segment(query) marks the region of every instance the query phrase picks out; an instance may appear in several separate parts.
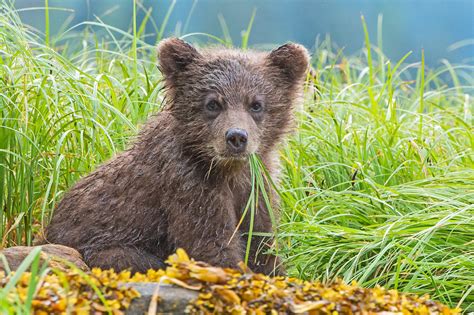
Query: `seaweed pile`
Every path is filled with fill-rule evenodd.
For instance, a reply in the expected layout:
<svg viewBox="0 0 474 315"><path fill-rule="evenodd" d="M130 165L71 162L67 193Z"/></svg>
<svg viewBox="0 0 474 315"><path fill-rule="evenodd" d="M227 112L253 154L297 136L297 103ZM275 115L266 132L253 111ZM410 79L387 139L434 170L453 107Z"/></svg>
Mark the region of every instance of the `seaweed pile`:
<svg viewBox="0 0 474 315"><path fill-rule="evenodd" d="M188 306L187 311L191 313L204 314L278 314L282 313L309 314L460 314L460 309L452 309L440 303L430 300L428 296L419 296L399 293L395 290L388 290L381 287L369 288L361 288L355 283L347 284L341 281L336 281L329 285L285 277L271 277L253 273L242 265L239 270L215 267L190 259L183 249L178 249L176 253L170 256L167 262L169 266L164 270L150 270L145 274L132 274L128 271L116 273L112 270L93 269L89 272L84 272L78 269L71 269L67 271L56 270L37 277L35 289L31 288L32 274L26 271L18 277L14 287L9 290L7 299L29 305L35 314L60 314L64 313L87 314L103 314L107 313L122 314L139 294L134 288L122 284L134 282L149 282L168 283L199 292L199 297ZM16 273L12 272L8 275L0 274L0 287L5 289ZM159 303L159 298L151 303Z"/></svg>

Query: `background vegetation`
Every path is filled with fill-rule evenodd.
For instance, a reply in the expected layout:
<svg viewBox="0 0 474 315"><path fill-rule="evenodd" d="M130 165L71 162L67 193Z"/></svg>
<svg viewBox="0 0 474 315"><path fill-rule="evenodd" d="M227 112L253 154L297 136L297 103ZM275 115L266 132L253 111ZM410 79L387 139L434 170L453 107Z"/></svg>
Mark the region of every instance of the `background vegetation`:
<svg viewBox="0 0 474 315"><path fill-rule="evenodd" d="M408 292L427 293L451 306L461 305L465 310L474 310L474 159L473 96L474 78L472 65L453 65L446 61L438 69L425 69L424 60L413 64L390 60L383 54L381 45L372 45L366 32L366 48L356 55L346 56L328 41L320 42L313 55L313 72L308 78L304 108L299 113L298 130L281 152L284 169L280 191L283 205L278 235L279 247L292 275L308 279L326 280L341 277L347 281L356 280L365 286L383 285ZM0 232L2 246L29 244L47 222L64 192L79 178L92 170L100 163L125 148L147 117L159 111L162 102L161 85L153 46L144 42L146 17L141 25L134 24L130 32L124 32L99 22L89 22L81 34L69 29L50 39L47 9L45 34L26 26L9 6L3 4L0 8ZM108 40L96 36L97 29L108 34ZM245 48L250 32L250 27L241 40ZM214 39L226 44L225 39Z"/></svg>

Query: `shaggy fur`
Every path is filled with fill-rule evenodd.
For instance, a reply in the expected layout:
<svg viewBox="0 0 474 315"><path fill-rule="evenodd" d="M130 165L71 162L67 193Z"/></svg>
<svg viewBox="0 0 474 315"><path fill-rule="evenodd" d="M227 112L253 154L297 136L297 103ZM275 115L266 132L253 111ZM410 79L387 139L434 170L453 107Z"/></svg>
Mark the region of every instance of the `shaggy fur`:
<svg viewBox="0 0 474 315"><path fill-rule="evenodd" d="M257 153L275 180L278 172L277 152L279 144L292 125L293 109L300 98L308 61L307 51L301 46L289 43L269 53L222 49L198 50L181 40L172 38L162 41L158 48L160 67L165 80L166 100L165 109L149 122L131 148L117 156L77 183L65 196L56 209L46 233L46 241L73 247L80 252L89 266L120 270L130 268L135 271L164 267L164 260L179 247L184 248L191 257L219 266L234 267L244 258L246 240L244 233L249 229L247 217L235 237L231 238L249 197L251 187L248 157L250 153ZM269 274L283 272L276 257L264 253L272 243L270 239L256 237L252 241L251 258L248 266L254 271ZM247 149L241 155L229 152L224 133L231 128L240 128L248 133ZM272 232L271 220L262 200L255 217L254 232ZM270 191L273 204L277 204L275 193ZM209 106L210 101L218 107Z"/></svg>

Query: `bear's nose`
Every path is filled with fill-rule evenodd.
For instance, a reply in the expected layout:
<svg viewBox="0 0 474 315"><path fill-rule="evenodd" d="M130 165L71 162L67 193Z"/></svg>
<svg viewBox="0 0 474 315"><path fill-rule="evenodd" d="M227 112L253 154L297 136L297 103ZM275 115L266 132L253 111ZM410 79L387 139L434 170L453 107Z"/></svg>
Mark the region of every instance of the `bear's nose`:
<svg viewBox="0 0 474 315"><path fill-rule="evenodd" d="M242 129L236 128L231 128L226 132L225 136L227 145L230 150L234 153L242 153L246 148L247 143L248 139L248 135L246 131Z"/></svg>

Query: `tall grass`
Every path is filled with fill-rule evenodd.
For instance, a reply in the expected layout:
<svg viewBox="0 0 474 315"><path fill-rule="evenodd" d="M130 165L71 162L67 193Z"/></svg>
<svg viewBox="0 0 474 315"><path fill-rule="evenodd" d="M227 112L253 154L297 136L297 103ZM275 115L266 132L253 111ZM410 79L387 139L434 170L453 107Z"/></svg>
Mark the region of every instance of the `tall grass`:
<svg viewBox="0 0 474 315"><path fill-rule="evenodd" d="M461 305L466 309L474 308L474 192L473 67L469 65L452 65L445 59L441 68L429 69L422 63L407 64L405 60L393 62L383 55L380 36L376 47L371 44L370 35L365 27L365 49L353 56L346 56L327 40L318 44L312 59L313 70L308 79L304 108L298 114L298 130L282 151L283 173L280 194L282 198L281 224L278 230L279 250L284 257L290 274L305 278L326 280L341 277L348 281L355 280L366 286L379 284L405 291L430 294L451 306ZM73 183L116 152L124 149L140 123L159 110L162 100L160 77L155 65L154 47L145 42L144 24L137 25L134 19L129 33L97 21L82 23L83 31L74 25L54 38L30 28L23 24L14 10L5 4L0 7L0 232L3 246L31 243L34 236L49 219L58 200ZM164 28L154 23L158 39L162 37ZM135 10L144 10L146 18L150 11L137 5ZM242 41L247 46L249 30ZM258 167L258 160L252 160L254 169ZM255 184L263 178L256 175Z"/></svg>
<svg viewBox="0 0 474 315"><path fill-rule="evenodd" d="M38 31L27 28L20 20L15 12L7 6L2 6L0 20L0 78L1 82L0 103L0 205L4 211L0 212L0 233L3 245L30 244L39 223L46 223L58 199L64 191L82 175L86 174L102 161L126 147L129 137L136 133L137 125L160 107L162 97L153 54L154 48L127 34L114 34L114 29L105 25L101 25L102 31L110 32L110 42L99 41L91 30L92 25L98 27L100 23L91 23L81 35L72 35L73 28L62 37L81 36L82 47L72 47L72 40L53 48L46 45Z"/></svg>
<svg viewBox="0 0 474 315"><path fill-rule="evenodd" d="M284 210L279 236L293 275L305 278L329 280L339 276L348 281L357 280L364 286L383 285L407 292L430 293L433 297L453 306L459 304L474 311L474 133L472 113L473 108L472 95L474 87L473 66L452 65L445 61L441 69L427 70L422 63L392 65L387 57L377 59L388 61L382 64L375 63L370 54L382 54L378 48L371 45L366 31L366 47L359 56L346 57L332 50L329 41L321 43L314 56L315 74L308 89L305 107L301 114L298 132L291 140L282 155L285 166L283 185Z"/></svg>

